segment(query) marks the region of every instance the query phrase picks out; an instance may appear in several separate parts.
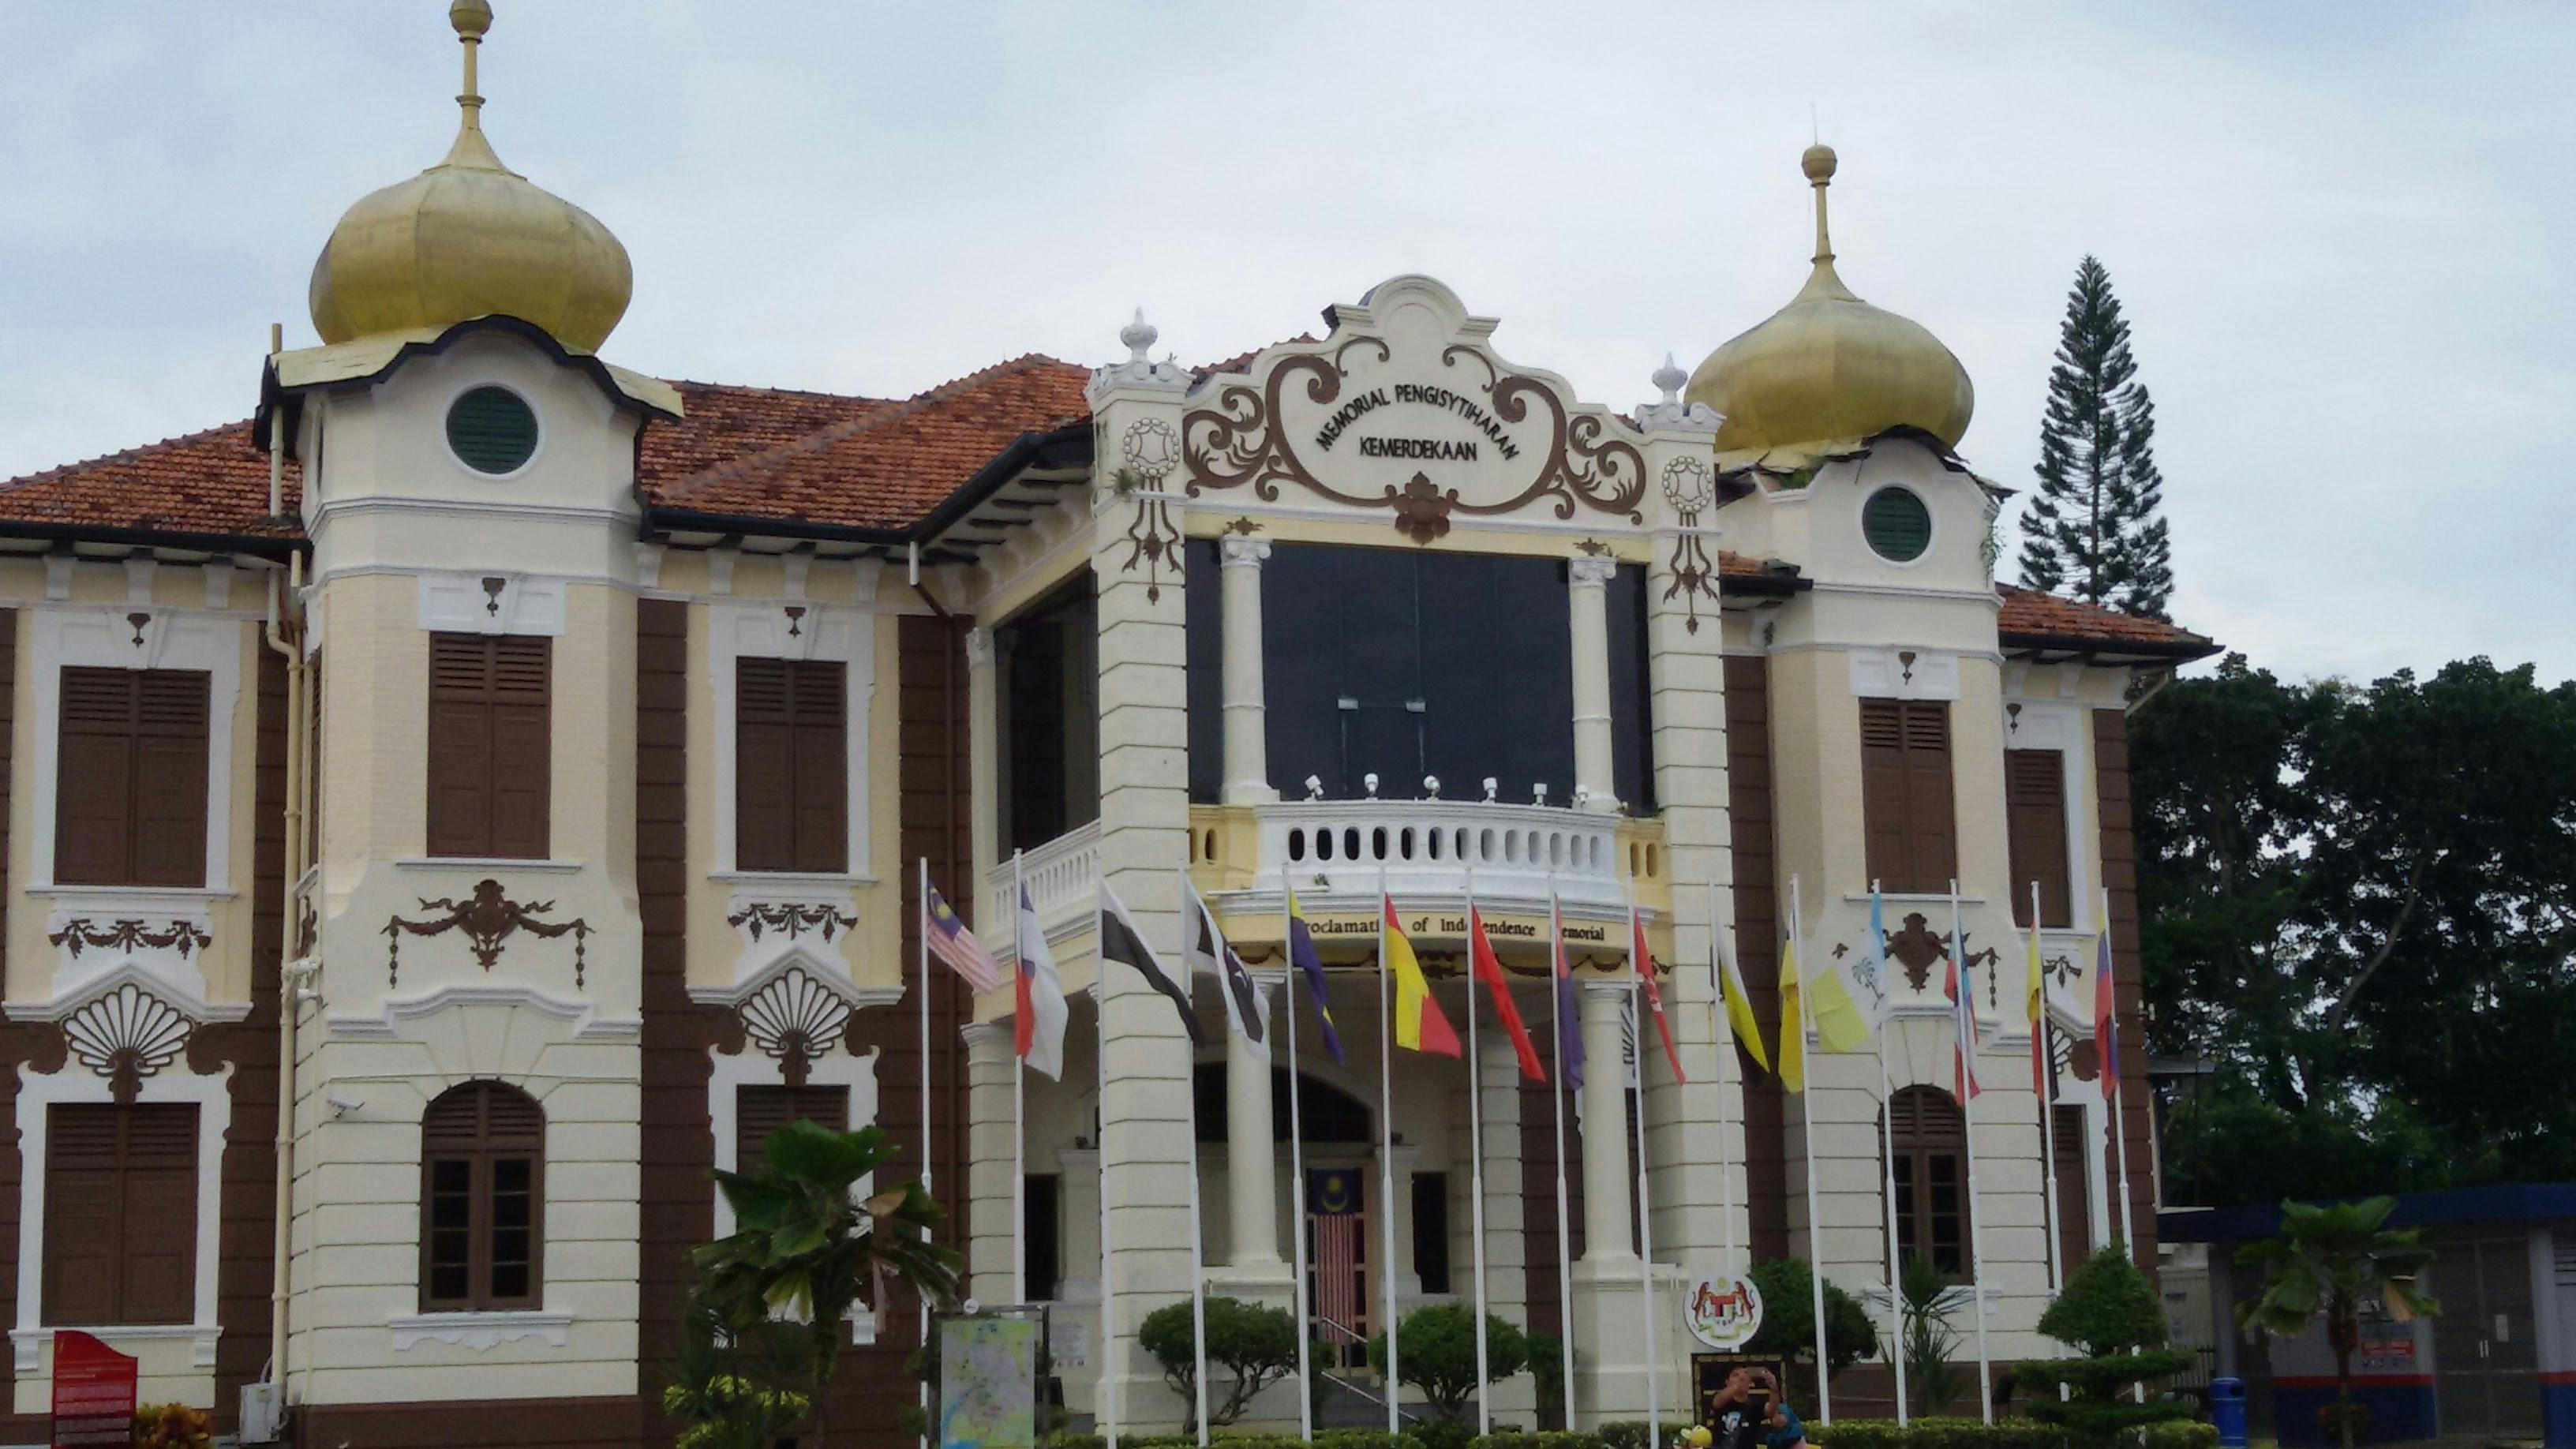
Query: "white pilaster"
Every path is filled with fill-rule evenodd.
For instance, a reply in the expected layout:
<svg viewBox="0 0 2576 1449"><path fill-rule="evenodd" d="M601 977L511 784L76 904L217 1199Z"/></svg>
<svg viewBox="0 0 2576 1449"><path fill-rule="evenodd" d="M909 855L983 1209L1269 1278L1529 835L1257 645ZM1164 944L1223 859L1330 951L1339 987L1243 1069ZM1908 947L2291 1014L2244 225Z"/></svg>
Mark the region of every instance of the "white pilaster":
<svg viewBox="0 0 2576 1449"><path fill-rule="evenodd" d="M1585 1197L1586 1265L1633 1264L1633 1209L1621 1010L1630 992L1624 984L1586 982L1579 992L1578 1018L1587 1066L1582 1087L1582 1172Z"/></svg>
<svg viewBox="0 0 2576 1449"><path fill-rule="evenodd" d="M970 837L974 874L967 880L947 885L953 903L970 909L985 896L981 888L999 862L999 762L1002 740L997 688L995 635L989 626L970 629L965 636L968 682L971 820ZM1003 922L976 920L971 923L993 940L1002 940L1007 929Z"/></svg>
<svg viewBox="0 0 2576 1449"><path fill-rule="evenodd" d="M1616 811L1619 806L1615 787L1606 587L1618 567L1616 559L1605 555L1571 558L1568 566L1576 797L1593 810Z"/></svg>
<svg viewBox="0 0 2576 1449"><path fill-rule="evenodd" d="M1272 1077L1268 1062L1254 1053L1239 1033L1227 1031L1227 1175L1231 1252L1225 1276L1229 1283L1240 1284L1275 1277L1284 1292L1288 1274L1279 1250Z"/></svg>
<svg viewBox="0 0 2576 1449"><path fill-rule="evenodd" d="M1228 804L1269 802L1280 797L1267 778L1261 568L1271 552L1270 540L1256 535L1229 533L1221 539L1223 770L1222 800Z"/></svg>
<svg viewBox="0 0 2576 1449"><path fill-rule="evenodd" d="M969 1154L966 1188L969 1201L968 1294L985 1303L1011 1303L1017 1239L1014 1215L1012 1073L1018 1066L1009 1022L972 1023L962 1030L968 1056Z"/></svg>

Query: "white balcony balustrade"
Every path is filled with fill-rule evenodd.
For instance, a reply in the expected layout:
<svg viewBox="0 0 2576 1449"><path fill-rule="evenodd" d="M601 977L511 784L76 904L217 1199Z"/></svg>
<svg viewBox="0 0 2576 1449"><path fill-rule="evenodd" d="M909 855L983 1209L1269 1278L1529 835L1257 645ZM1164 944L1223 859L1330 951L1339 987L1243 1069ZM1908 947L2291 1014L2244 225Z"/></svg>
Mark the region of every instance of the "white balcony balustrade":
<svg viewBox="0 0 2576 1449"><path fill-rule="evenodd" d="M1015 960L1012 948L1018 887L1024 884L1038 919L1050 929L1068 915L1092 909L1099 866L1099 826L1093 821L1021 855L1016 862L1006 858L988 876L986 909L975 925L978 934L1001 960Z"/></svg>
<svg viewBox="0 0 2576 1449"><path fill-rule="evenodd" d="M1252 892L1275 891L1283 872L1301 893L1342 897L1374 894L1381 884L1400 899L1466 899L1471 881L1477 897L1543 904L1552 890L1570 904L1614 908L1625 904L1631 876L1647 878L1660 864L1660 846L1652 841L1624 840L1621 819L1592 811L1490 802L1430 800L1287 801L1254 807L1255 860L1222 862L1248 874Z"/></svg>

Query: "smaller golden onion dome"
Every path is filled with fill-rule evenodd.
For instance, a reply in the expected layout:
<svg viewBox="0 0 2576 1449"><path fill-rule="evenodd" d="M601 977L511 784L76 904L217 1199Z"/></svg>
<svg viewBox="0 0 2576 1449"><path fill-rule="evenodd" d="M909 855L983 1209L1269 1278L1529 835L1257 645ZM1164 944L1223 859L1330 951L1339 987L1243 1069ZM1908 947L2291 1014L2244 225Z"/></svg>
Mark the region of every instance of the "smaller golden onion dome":
<svg viewBox="0 0 2576 1449"><path fill-rule="evenodd" d="M1725 418L1714 444L1720 452L1759 451L1804 444L1866 438L1899 426L1916 426L1954 448L1972 420L1974 398L1970 378L1955 356L1923 326L1871 305L1852 294L1837 275L1827 227L1826 191L1838 163L1832 148L1819 144L1804 151L1800 167L1816 193L1816 241L1812 274L1788 306L1714 350L1690 378L1686 400L1706 404Z"/></svg>
<svg viewBox="0 0 2576 1449"><path fill-rule="evenodd" d="M443 161L418 175L363 197L344 214L315 262L309 293L311 320L325 344L410 329L440 328L478 316L507 315L538 325L567 349L595 353L622 317L632 294L632 270L625 248L596 218L505 168L482 133L476 79L477 47L492 22L488 0L453 0L449 16L465 50L460 130Z"/></svg>

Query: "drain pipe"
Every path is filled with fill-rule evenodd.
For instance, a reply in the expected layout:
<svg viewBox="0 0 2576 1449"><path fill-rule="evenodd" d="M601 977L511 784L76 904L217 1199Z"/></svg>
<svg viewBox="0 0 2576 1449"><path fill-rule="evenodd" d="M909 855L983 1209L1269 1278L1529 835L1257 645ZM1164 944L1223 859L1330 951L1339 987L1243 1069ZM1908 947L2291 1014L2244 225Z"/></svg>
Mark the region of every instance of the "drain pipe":
<svg viewBox="0 0 2576 1449"><path fill-rule="evenodd" d="M272 573L264 633L267 646L286 659L287 731L280 963L278 983L279 1047L270 1371L278 1423L283 1424L287 1398L286 1356L289 1321L289 1275L295 1138L297 1021L303 989L297 954L299 923L294 906L307 865L303 822L310 783L307 767L306 668L302 647L303 632L293 618L302 589L304 559L300 552L291 555L285 574ZM270 442L273 498L282 469L281 422L273 420Z"/></svg>

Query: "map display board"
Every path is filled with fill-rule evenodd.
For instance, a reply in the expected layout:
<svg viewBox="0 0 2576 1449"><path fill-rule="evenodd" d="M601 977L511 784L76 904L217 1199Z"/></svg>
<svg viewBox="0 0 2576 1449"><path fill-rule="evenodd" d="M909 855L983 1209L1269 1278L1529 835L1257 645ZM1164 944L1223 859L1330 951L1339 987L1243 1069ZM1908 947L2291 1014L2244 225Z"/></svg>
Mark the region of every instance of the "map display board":
<svg viewBox="0 0 2576 1449"><path fill-rule="evenodd" d="M977 1316L942 1319L938 1325L940 1386L937 1441L942 1449L1034 1449L1037 1437L1037 1392L1043 1323L1036 1317Z"/></svg>

